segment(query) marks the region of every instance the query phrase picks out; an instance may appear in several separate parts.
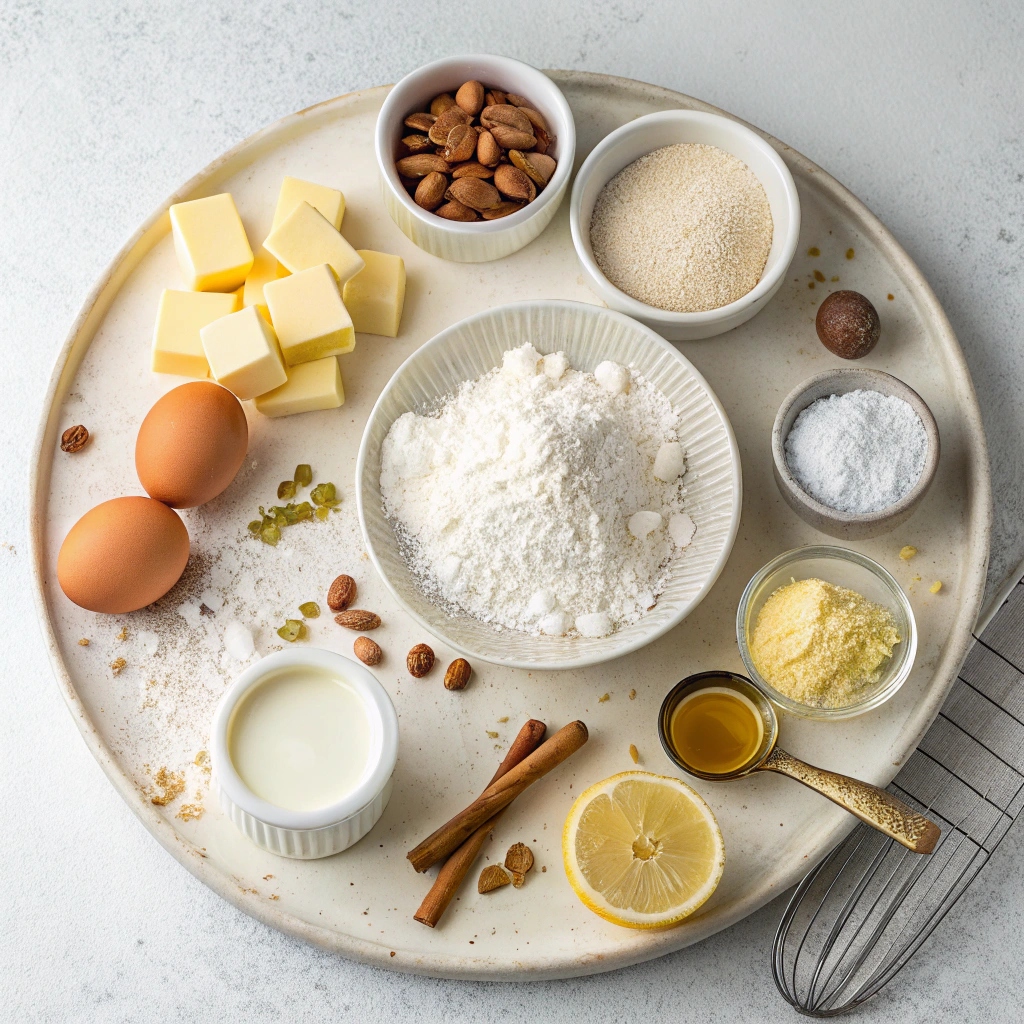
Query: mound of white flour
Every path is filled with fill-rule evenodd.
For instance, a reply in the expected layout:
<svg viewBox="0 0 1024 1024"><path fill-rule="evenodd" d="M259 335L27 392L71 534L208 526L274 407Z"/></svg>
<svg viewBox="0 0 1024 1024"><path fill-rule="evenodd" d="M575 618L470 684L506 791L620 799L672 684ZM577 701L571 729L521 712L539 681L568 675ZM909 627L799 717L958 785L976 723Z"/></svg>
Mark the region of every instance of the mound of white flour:
<svg viewBox="0 0 1024 1024"><path fill-rule="evenodd" d="M683 510L682 448L676 443L680 420L663 394L645 379L614 363L604 363L592 374L572 370L562 352L542 357L529 344L505 353L502 367L462 385L434 416L405 413L392 426L382 446L381 488L385 513L396 530L405 555L428 597L444 606L500 626L536 634L603 636L639 618L658 599L673 549L688 545L695 527ZM653 470L660 451L659 474L673 479L657 480Z"/></svg>

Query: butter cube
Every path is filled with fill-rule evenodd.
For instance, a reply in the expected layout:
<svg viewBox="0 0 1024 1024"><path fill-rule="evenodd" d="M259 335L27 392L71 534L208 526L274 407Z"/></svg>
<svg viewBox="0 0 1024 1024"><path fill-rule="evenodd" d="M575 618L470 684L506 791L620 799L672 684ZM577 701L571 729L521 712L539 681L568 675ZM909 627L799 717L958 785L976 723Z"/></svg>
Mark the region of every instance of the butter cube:
<svg viewBox="0 0 1024 1024"><path fill-rule="evenodd" d="M159 302L153 340L151 364L153 372L167 373L196 378L207 378L210 371L200 336L200 330L207 325L240 309L240 300L236 293L207 293L164 289Z"/></svg>
<svg viewBox="0 0 1024 1024"><path fill-rule="evenodd" d="M264 293L285 362L290 367L326 357L347 353L354 349L355 339L352 321L343 303L338 285L331 268L325 263L266 284Z"/></svg>
<svg viewBox="0 0 1024 1024"><path fill-rule="evenodd" d="M286 382L287 375L282 362L275 332L254 307L248 307L213 322L200 330L203 346L214 379L242 400L253 398L272 390Z"/></svg>
<svg viewBox="0 0 1024 1024"><path fill-rule="evenodd" d="M263 290L264 285L288 273L266 249L262 247L257 250L252 267L244 282L242 302L244 306L265 305Z"/></svg>
<svg viewBox="0 0 1024 1024"><path fill-rule="evenodd" d="M272 231L278 227L294 210L299 203L305 201L324 216L336 230L340 230L345 210L345 198L339 190L287 176L283 179L272 224Z"/></svg>
<svg viewBox="0 0 1024 1024"><path fill-rule="evenodd" d="M217 195L170 206L170 217L175 249L182 273L189 288L199 291L230 292L242 285L252 266L254 258L240 217L230 193Z"/></svg>
<svg viewBox="0 0 1024 1024"><path fill-rule="evenodd" d="M404 261L401 257L368 250L357 250L358 255L364 260L365 268L344 283L343 302L351 317L356 332L380 335L394 338L398 336L406 289L406 274Z"/></svg>
<svg viewBox="0 0 1024 1024"><path fill-rule="evenodd" d="M341 284L363 269L364 261L328 220L308 203L302 200L295 208L265 240L264 247L293 274L323 264L329 264Z"/></svg>
<svg viewBox="0 0 1024 1024"><path fill-rule="evenodd" d="M270 417L288 416L299 413L340 407L344 402L344 393L338 360L331 356L296 365L288 370L288 381L279 387L254 399L258 411Z"/></svg>

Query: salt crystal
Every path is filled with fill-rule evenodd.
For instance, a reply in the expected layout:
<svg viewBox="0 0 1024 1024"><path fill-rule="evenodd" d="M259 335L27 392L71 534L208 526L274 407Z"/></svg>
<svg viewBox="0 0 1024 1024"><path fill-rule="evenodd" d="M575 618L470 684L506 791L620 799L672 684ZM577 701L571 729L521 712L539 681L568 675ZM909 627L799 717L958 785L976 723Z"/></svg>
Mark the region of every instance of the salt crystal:
<svg viewBox="0 0 1024 1024"><path fill-rule="evenodd" d="M177 612L188 624L194 628L198 628L201 624L202 618L199 604L191 601L187 601L178 606Z"/></svg>
<svg viewBox="0 0 1024 1024"><path fill-rule="evenodd" d="M670 536L677 547L684 548L689 545L695 532L695 525L691 517L685 513L674 513L669 517L668 530Z"/></svg>
<svg viewBox="0 0 1024 1024"><path fill-rule="evenodd" d="M542 589L535 592L531 597L527 607L527 613L531 616L543 616L553 611L556 604L556 599L554 594L550 590Z"/></svg>
<svg viewBox="0 0 1024 1024"><path fill-rule="evenodd" d="M156 655L159 644L159 637L157 633L145 630L139 630L136 634L135 638L137 642L142 648L145 654L151 657Z"/></svg>
<svg viewBox="0 0 1024 1024"><path fill-rule="evenodd" d="M531 344L527 343L517 348L506 351L503 356L502 370L514 377L524 379L536 376L541 355Z"/></svg>
<svg viewBox="0 0 1024 1024"><path fill-rule="evenodd" d="M661 445L655 458L653 473L656 478L665 482L671 482L675 480L685 472L685 452L680 442L666 442Z"/></svg>
<svg viewBox="0 0 1024 1024"><path fill-rule="evenodd" d="M612 625L609 616L602 612L579 615L575 623L577 631L584 637L602 637L608 635L612 630Z"/></svg>
<svg viewBox="0 0 1024 1024"><path fill-rule="evenodd" d="M554 636L562 636L569 630L569 624L567 615L561 611L555 611L543 617L538 623L538 627L543 634Z"/></svg>
<svg viewBox="0 0 1024 1024"><path fill-rule="evenodd" d="M601 387L613 394L621 394L627 392L630 381L630 372L628 368L613 361L607 360L598 364L594 371L594 375Z"/></svg>
<svg viewBox="0 0 1024 1024"><path fill-rule="evenodd" d="M236 621L232 621L227 624L224 633L224 646L228 654L236 661L243 662L249 659L253 654L255 650L253 635L247 627Z"/></svg>
<svg viewBox="0 0 1024 1024"><path fill-rule="evenodd" d="M200 598L201 602L209 609L215 612L220 610L223 606L224 602L222 597L216 592L211 589L206 589L201 593Z"/></svg>
<svg viewBox="0 0 1024 1024"><path fill-rule="evenodd" d="M655 530L661 527L663 520L659 513L644 510L633 514L629 519L627 524L630 534L639 539L643 539Z"/></svg>
<svg viewBox="0 0 1024 1024"><path fill-rule="evenodd" d="M562 352L557 352L546 355L542 361L542 368L545 375L550 379L557 380L561 378L569 367L569 363L566 355Z"/></svg>

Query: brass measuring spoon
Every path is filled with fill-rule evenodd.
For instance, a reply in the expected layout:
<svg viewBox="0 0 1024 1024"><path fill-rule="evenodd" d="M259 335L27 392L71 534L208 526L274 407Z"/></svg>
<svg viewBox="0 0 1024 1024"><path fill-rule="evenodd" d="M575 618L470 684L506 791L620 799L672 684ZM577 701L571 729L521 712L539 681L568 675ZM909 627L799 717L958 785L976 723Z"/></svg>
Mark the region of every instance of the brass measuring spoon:
<svg viewBox="0 0 1024 1024"><path fill-rule="evenodd" d="M807 764L778 747L778 720L774 707L762 691L748 678L728 671L700 673L683 679L665 697L659 715L659 735L663 748L672 761L687 773L710 781L725 781L745 777L757 771L770 771L785 775L818 792L868 824L916 853L931 854L941 832L936 824L885 790L859 780ZM708 772L686 762L673 745L671 725L674 713L683 700L696 692L710 688L727 689L747 698L760 715L763 726L762 738L758 748L747 761L734 770L723 772Z"/></svg>

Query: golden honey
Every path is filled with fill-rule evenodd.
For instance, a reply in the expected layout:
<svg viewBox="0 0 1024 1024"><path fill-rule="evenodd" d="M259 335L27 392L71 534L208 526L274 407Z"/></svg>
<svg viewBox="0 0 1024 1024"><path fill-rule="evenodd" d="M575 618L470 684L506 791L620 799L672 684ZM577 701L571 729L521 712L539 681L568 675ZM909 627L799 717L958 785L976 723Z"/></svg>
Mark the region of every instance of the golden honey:
<svg viewBox="0 0 1024 1024"><path fill-rule="evenodd" d="M731 688L711 686L689 693L673 710L669 724L669 741L681 760L690 767L707 774L728 774L747 766L759 751L764 737L764 724L758 709L748 698Z"/></svg>

